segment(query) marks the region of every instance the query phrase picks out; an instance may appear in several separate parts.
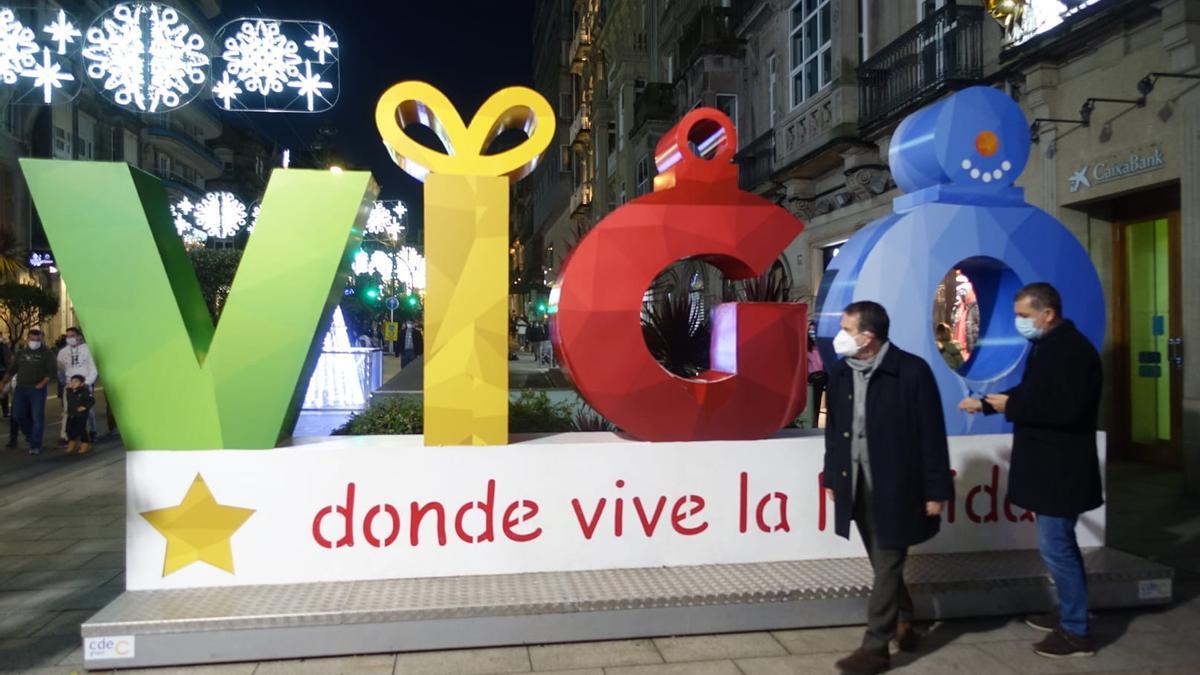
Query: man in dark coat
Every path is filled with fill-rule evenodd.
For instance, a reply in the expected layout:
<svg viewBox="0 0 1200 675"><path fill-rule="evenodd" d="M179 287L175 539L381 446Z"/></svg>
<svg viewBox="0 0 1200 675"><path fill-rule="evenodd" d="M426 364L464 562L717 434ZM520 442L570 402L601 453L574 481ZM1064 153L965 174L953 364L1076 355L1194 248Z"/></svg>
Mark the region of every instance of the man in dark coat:
<svg viewBox="0 0 1200 675"><path fill-rule="evenodd" d="M1046 657L1091 656L1094 652L1089 636L1086 574L1075 531L1079 515L1104 504L1097 446L1098 415L1103 378L1100 358L1093 344L1068 320L1063 319L1060 293L1047 283L1030 284L1019 292L1014 303L1017 331L1033 343L1020 384L1007 392L962 401L960 408L969 413L1003 413L1014 425L1014 431L1008 497L1012 503L1036 514L1039 550L1056 584L1060 609L1057 613L1027 618L1027 625L1050 634L1033 649Z"/></svg>
<svg viewBox="0 0 1200 675"><path fill-rule="evenodd" d="M828 497L834 501L836 533L849 538L851 519L856 522L875 574L868 610L868 626L861 648L836 664L846 673L878 673L890 668L889 644L894 638L902 651L916 650L916 637L912 630L912 601L902 576L908 548L932 538L939 530L942 508L954 495L944 418L936 381L928 363L888 342L890 321L883 307L874 302L857 302L846 307L833 348L843 360L830 368L825 461L823 482Z"/></svg>

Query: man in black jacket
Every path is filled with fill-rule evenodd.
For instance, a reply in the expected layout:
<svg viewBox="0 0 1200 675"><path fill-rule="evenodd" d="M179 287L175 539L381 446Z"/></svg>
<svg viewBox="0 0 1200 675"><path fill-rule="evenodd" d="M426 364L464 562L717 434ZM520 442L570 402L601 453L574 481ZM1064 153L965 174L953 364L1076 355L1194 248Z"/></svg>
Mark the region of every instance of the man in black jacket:
<svg viewBox="0 0 1200 675"><path fill-rule="evenodd" d="M1007 392L962 401L960 408L969 413L1002 413L1015 425L1008 494L1011 503L1036 513L1039 549L1055 583L1059 599L1060 612L1026 619L1027 625L1050 634L1033 648L1038 654L1049 657L1091 656L1094 652L1089 636L1086 572L1074 532L1079 515L1104 504L1097 447L1098 410L1101 398L1102 370L1099 354L1089 340L1069 321L1062 318L1062 301L1058 291L1047 283L1030 284L1019 292L1014 304L1017 330L1033 344L1020 384Z"/></svg>
<svg viewBox="0 0 1200 675"><path fill-rule="evenodd" d="M902 576L908 548L932 538L939 531L941 511L954 494L941 401L934 375L926 362L888 342L889 318L883 307L873 302L857 302L846 307L833 348L843 360L830 368L824 481L827 497L835 502L835 529L840 536L849 537L852 518L857 525L875 573L868 611L868 626L861 648L836 664L845 673L878 673L890 668L889 644L894 638L902 651L916 650L916 637L912 630L912 601Z"/></svg>

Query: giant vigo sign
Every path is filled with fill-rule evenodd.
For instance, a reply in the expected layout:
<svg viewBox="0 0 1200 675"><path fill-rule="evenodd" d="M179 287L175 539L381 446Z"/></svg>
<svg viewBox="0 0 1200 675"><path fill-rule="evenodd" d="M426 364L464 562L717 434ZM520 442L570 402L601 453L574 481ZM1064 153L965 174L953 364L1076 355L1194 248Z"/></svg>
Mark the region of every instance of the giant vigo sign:
<svg viewBox="0 0 1200 675"><path fill-rule="evenodd" d="M639 325L643 293L657 274L677 259L704 259L733 279L761 275L804 228L786 210L737 188L733 123L717 110L695 109L657 147L655 189L599 222L564 265L554 345L585 399L624 430L656 446L600 435L528 439L499 451L465 446L507 443L506 305L509 184L533 171L554 135L553 109L532 90L507 88L489 99L468 125L435 87L410 81L388 90L375 111L380 132L397 163L425 182L427 235L425 437L339 438L275 449L291 425L334 304L340 296L377 190L366 173L276 170L218 326L213 326L157 178L122 164L22 160L28 184L121 419L128 458L128 584L145 588L758 561L862 555L860 547L827 534L820 480L822 438L772 435L793 419L805 401L804 305L729 302L713 311L712 370L689 380L669 374L649 356ZM909 117L897 131L890 162L904 195L892 215L867 227L843 247L822 288L819 333L828 339L845 304L863 297L881 301L892 311L894 340L934 364L944 403L1010 386L1026 351L1005 308L1019 284L1042 279L1058 285L1079 328L1098 342L1104 331L1103 298L1085 251L1059 223L1026 203L1013 184L1026 162L1029 140L1020 110L999 92L975 87ZM1002 498L1008 441L998 418L968 421L948 410L960 500L946 515L952 530L927 550L961 551L1032 547L1030 518ZM971 270L984 308L983 346L962 371L950 371L933 350L929 311L937 282L954 266ZM522 129L529 139L506 153L485 153L500 132ZM446 153L412 141L406 127L427 124L441 136ZM1084 544L1103 542L1101 509L1084 525Z"/></svg>

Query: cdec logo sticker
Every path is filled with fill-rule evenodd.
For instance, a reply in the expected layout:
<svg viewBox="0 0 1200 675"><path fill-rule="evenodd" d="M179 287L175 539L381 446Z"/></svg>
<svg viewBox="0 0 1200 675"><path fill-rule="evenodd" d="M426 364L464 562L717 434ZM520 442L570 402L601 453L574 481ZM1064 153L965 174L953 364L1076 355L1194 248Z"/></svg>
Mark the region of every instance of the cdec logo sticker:
<svg viewBox="0 0 1200 675"><path fill-rule="evenodd" d="M131 659L135 657L135 636L118 636L114 637L106 637L84 638L83 647L85 661L96 660L125 659Z"/></svg>

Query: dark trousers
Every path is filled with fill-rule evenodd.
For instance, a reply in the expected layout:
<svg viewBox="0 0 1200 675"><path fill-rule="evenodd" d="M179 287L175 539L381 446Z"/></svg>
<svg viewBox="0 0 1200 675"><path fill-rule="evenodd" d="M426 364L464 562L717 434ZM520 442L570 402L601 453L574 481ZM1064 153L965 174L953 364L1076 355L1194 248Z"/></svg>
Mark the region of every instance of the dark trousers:
<svg viewBox="0 0 1200 675"><path fill-rule="evenodd" d="M82 442L87 443L91 441L91 437L88 431L89 417L87 413L80 416L71 416L66 418L66 438L70 441Z"/></svg>
<svg viewBox="0 0 1200 675"><path fill-rule="evenodd" d="M416 354L414 350L410 349L406 349L402 351L401 360L401 365L402 369L412 362L416 359Z"/></svg>
<svg viewBox="0 0 1200 675"><path fill-rule="evenodd" d="M874 576L871 595L869 599L867 627L863 642L863 648L875 650L886 648L895 637L898 620L911 621L913 614L913 603L903 577L903 569L908 553L907 548L901 549L882 548L877 544L874 512L870 506L871 494L864 477L860 472L854 506L854 518L872 565Z"/></svg>
<svg viewBox="0 0 1200 675"><path fill-rule="evenodd" d="M42 446L42 438L44 430L44 419L48 386L39 389L35 387L18 385L14 391L12 416L17 420L28 441L30 448L34 450L40 450Z"/></svg>

